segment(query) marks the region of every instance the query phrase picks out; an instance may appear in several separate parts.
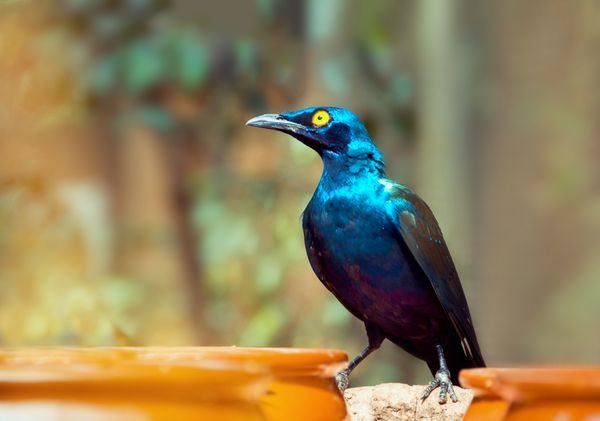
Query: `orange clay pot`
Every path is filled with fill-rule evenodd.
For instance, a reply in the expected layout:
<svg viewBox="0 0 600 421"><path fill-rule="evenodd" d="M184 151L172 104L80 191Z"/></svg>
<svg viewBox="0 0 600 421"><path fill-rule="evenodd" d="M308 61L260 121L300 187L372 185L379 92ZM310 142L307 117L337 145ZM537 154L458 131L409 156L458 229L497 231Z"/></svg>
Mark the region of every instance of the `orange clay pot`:
<svg viewBox="0 0 600 421"><path fill-rule="evenodd" d="M11 418L45 420L77 419L146 420L343 420L346 416L345 405L333 379L334 373L347 361L344 352L324 350L268 349L210 347L206 348L51 348L11 349L0 351L0 420Z"/></svg>
<svg viewBox="0 0 600 421"><path fill-rule="evenodd" d="M567 420L571 421L600 419L600 367L556 367L540 368L475 369L463 370L460 374L460 384L475 390L475 397L463 420L494 421L500 420L521 421L550 420Z"/></svg>

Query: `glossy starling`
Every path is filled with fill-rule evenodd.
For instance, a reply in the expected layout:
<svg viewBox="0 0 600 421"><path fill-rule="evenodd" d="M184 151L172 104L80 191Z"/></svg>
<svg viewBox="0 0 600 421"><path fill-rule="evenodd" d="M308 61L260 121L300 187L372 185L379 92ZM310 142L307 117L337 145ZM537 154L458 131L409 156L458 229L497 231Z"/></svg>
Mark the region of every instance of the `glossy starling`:
<svg viewBox="0 0 600 421"><path fill-rule="evenodd" d="M289 134L317 152L323 160L323 172L317 188L303 214L303 228L308 259L317 277L353 315L364 322L368 338L368 346L335 376L341 391L348 387L348 376L355 367L387 338L411 354L425 361L435 378L423 392L423 400L436 388L440 387L439 402L444 403L448 394L456 402L452 383L456 384L459 371L464 368L485 366L472 323L466 299L454 265L438 224L427 204L411 190L386 178L382 155L356 115L345 109L329 107L314 107L286 113L262 115L249 120L246 125L277 130Z"/></svg>

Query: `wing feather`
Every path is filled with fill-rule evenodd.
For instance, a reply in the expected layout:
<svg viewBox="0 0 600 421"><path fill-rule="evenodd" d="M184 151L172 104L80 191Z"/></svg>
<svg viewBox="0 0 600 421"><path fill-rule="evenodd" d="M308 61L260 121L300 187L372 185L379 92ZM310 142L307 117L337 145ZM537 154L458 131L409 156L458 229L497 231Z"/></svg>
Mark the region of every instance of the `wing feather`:
<svg viewBox="0 0 600 421"><path fill-rule="evenodd" d="M385 189L390 194L392 219L401 237L428 278L440 303L444 309L461 340L461 344L466 356L470 358L475 364L483 366L484 363L473 326L465 295L461 285L457 272L438 224L432 212L425 202L416 193L401 185L385 181Z"/></svg>

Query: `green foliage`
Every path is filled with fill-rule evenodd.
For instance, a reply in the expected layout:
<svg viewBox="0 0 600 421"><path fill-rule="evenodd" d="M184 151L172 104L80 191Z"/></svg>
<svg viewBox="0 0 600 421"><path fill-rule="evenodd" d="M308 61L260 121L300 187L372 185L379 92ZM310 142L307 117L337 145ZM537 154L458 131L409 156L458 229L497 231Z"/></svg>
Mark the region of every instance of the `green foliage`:
<svg viewBox="0 0 600 421"><path fill-rule="evenodd" d="M256 293L262 296L273 294L279 289L284 279L284 271L283 262L282 262L274 256L266 256L259 260L256 270L256 278L255 285Z"/></svg>
<svg viewBox="0 0 600 421"><path fill-rule="evenodd" d="M239 340L240 346L267 346L271 345L281 329L285 326L286 316L280 305L275 302L268 303L259 308L248 321L243 330Z"/></svg>
<svg viewBox="0 0 600 421"><path fill-rule="evenodd" d="M177 120L168 112L163 107L144 104L119 117L119 123L121 123L122 127L133 124L141 124L145 126L150 127L159 132L168 132L175 129L178 124Z"/></svg>
<svg viewBox="0 0 600 421"><path fill-rule="evenodd" d="M86 85L94 94L108 95L121 89L130 94L136 96L164 83L170 83L176 88L191 91L201 88L206 81L210 67L210 52L204 43L204 39L197 31L187 30L158 36L153 35L147 38L136 39L119 47L118 50L102 56L90 67L90 76Z"/></svg>
<svg viewBox="0 0 600 421"><path fill-rule="evenodd" d="M325 326L333 328L341 328L348 325L352 317L352 315L342 305L335 297L331 296L325 300L322 312L322 321Z"/></svg>
<svg viewBox="0 0 600 421"><path fill-rule="evenodd" d="M187 90L196 90L204 85L209 74L210 56L210 51L203 38L198 31L190 30L185 30L174 34L173 38L166 49L171 50L174 57L173 61L174 65L172 71L177 85Z"/></svg>
<svg viewBox="0 0 600 421"><path fill-rule="evenodd" d="M122 53L121 71L123 75L123 86L130 92L135 95L147 90L163 81L166 74L166 62L161 55L160 45L155 42L149 42L144 40L134 42L127 46Z"/></svg>

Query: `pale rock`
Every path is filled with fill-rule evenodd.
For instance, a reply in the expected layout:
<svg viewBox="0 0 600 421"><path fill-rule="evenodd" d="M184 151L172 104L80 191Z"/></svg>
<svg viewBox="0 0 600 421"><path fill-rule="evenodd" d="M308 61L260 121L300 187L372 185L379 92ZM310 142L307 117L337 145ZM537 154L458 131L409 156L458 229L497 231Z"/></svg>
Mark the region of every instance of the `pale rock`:
<svg viewBox="0 0 600 421"><path fill-rule="evenodd" d="M390 384L382 384L375 386L351 388L345 391L345 396L350 421L385 421L392 420L396 421L433 420L461 420L470 404L473 398L473 391L454 386L455 391L459 402L453 403L448 396L447 404L438 404L438 388L422 403L419 397L426 386L421 385L411 386L404 384L392 383Z"/></svg>

